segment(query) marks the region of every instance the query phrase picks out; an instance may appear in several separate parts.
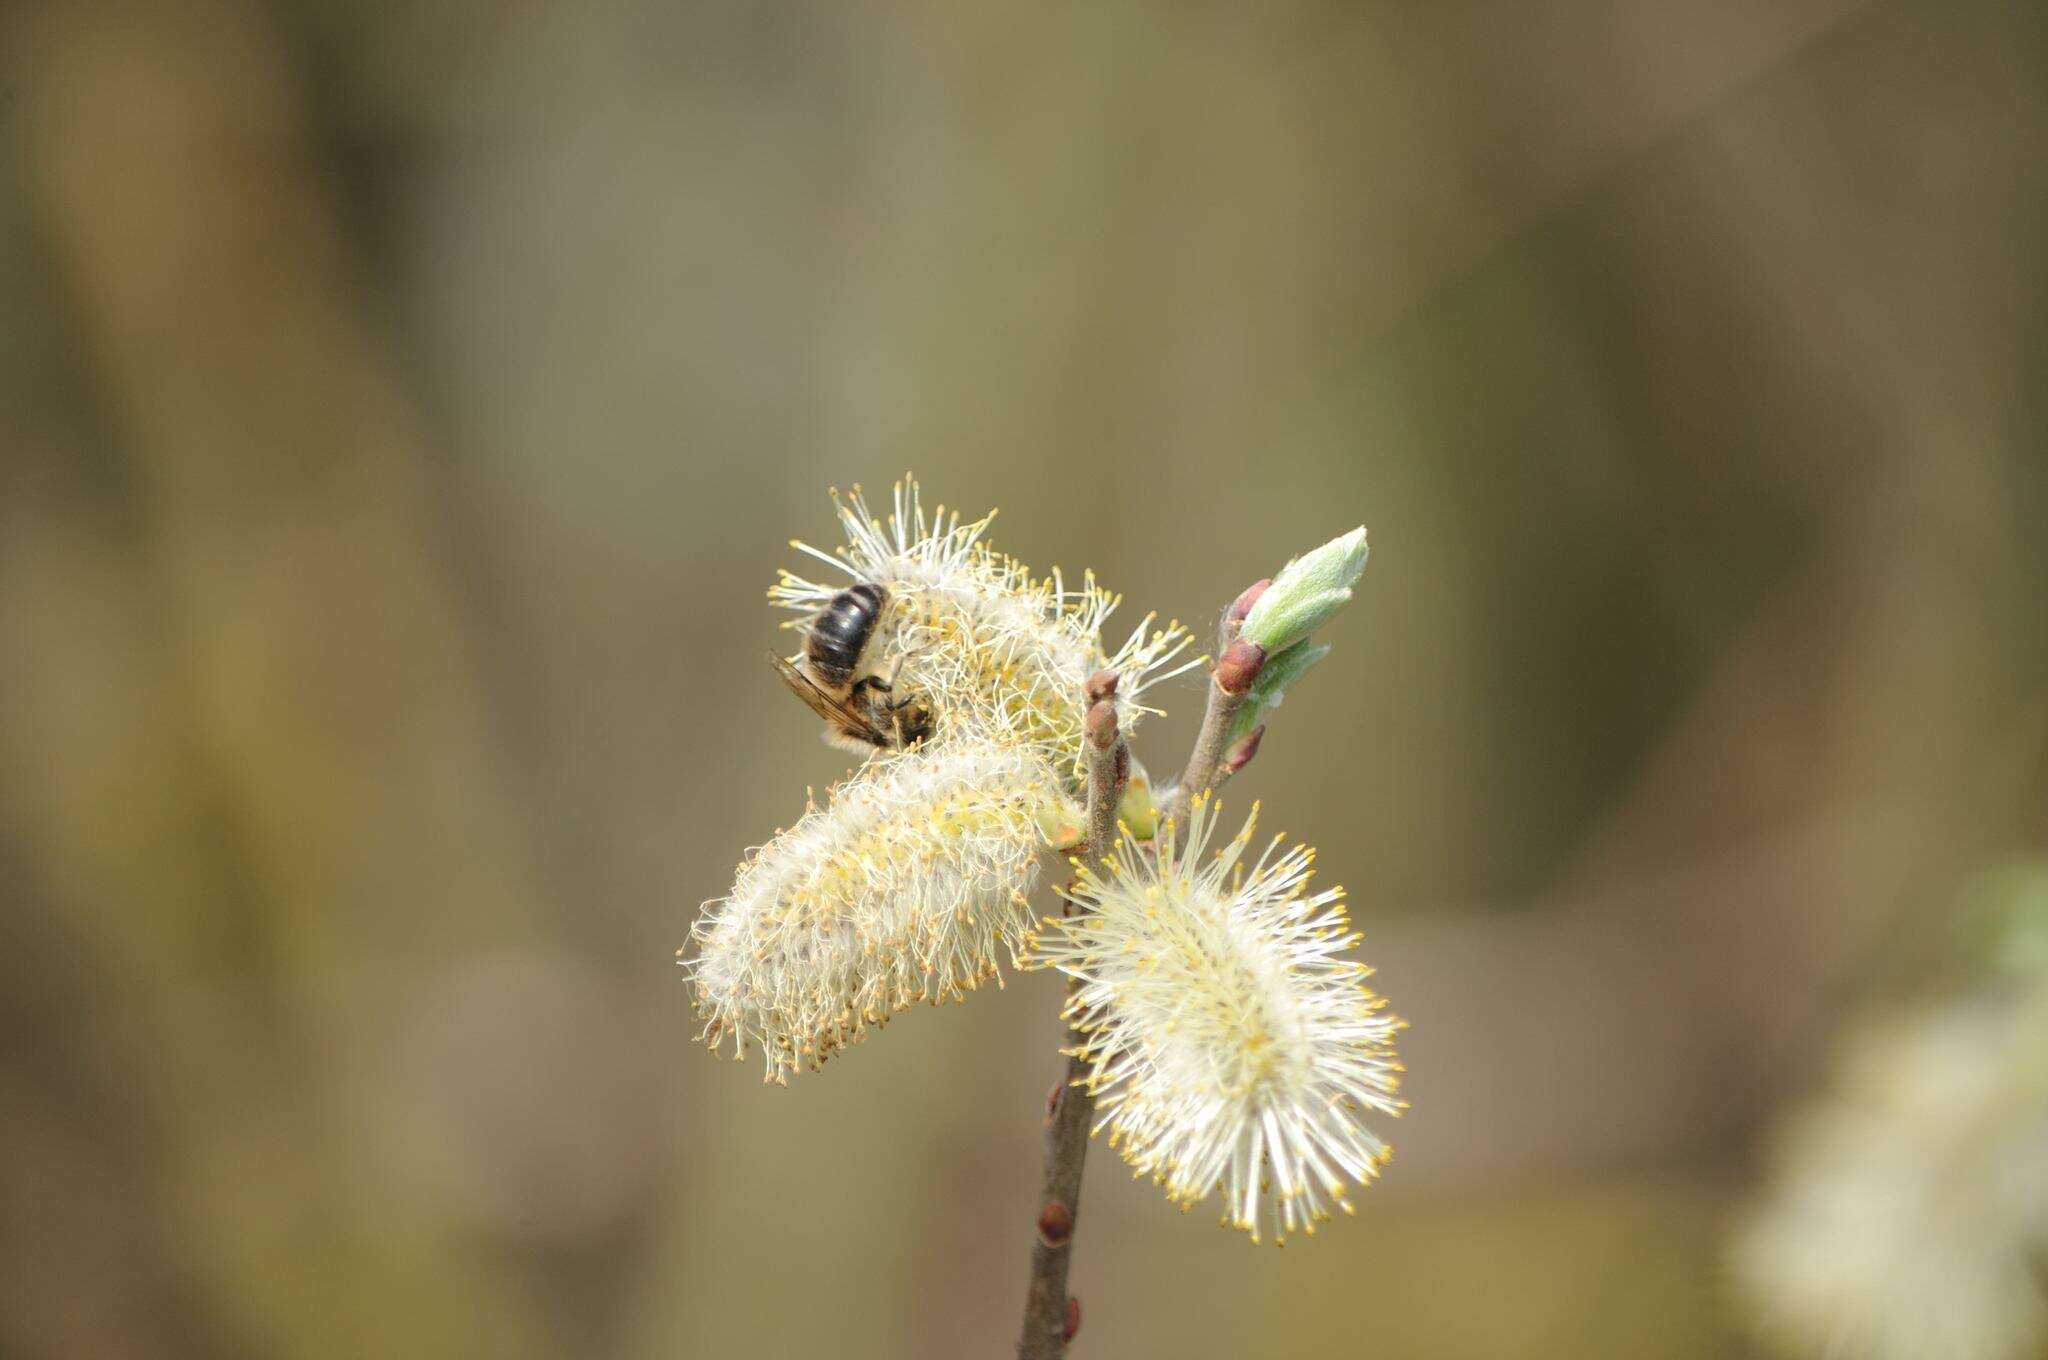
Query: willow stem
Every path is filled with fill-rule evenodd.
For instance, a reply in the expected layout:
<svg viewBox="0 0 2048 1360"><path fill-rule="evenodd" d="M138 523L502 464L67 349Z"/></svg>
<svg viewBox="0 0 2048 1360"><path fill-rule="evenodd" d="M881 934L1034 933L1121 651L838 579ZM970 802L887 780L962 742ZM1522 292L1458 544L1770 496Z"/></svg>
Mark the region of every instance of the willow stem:
<svg viewBox="0 0 2048 1360"><path fill-rule="evenodd" d="M1187 765L1170 802L1167 816L1179 835L1184 832L1194 797L1214 790L1256 753L1260 731L1241 743L1239 749L1233 752L1230 731L1266 658L1263 648L1238 636L1227 618L1224 635L1230 639L1212 669L1207 702L1200 729ZM1246 595L1255 598L1256 586Z"/></svg>
<svg viewBox="0 0 2048 1360"><path fill-rule="evenodd" d="M1080 1054L1084 1036L1070 1026L1067 1032L1068 1057L1063 1078L1050 1094L1046 1123L1044 1176L1022 1327L1017 1352L1020 1360L1053 1360L1062 1355L1079 1324L1078 1300L1070 1299L1066 1286L1095 1097L1087 1084L1089 1064ZM1117 815L1129 772L1129 749L1117 722L1114 700L1116 673L1104 671L1089 679L1085 693L1088 704L1084 747L1087 789L1086 840L1082 854L1092 873L1101 874L1117 832Z"/></svg>

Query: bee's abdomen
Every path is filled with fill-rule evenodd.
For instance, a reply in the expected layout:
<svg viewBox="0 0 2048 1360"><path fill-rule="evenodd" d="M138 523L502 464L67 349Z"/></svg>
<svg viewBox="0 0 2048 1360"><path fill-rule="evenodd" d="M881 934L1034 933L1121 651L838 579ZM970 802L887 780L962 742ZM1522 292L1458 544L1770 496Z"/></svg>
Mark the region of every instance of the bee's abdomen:
<svg viewBox="0 0 2048 1360"><path fill-rule="evenodd" d="M813 674L825 684L842 685L850 681L886 596L880 586L861 582L840 592L819 614L812 624L806 639L806 656Z"/></svg>

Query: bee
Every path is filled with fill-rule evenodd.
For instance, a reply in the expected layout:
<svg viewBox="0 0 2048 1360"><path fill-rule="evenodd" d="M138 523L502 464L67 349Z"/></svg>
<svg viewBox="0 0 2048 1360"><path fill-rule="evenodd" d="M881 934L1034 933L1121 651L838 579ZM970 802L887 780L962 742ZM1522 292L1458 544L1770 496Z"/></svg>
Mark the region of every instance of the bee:
<svg viewBox="0 0 2048 1360"><path fill-rule="evenodd" d="M888 595L880 585L862 582L838 593L813 619L806 632L800 666L770 652L770 661L788 688L827 723L826 739L833 744L862 754L874 749L901 749L925 739L931 732L931 715L926 705L914 698L894 693L901 669L900 659L887 678L875 673L861 673L861 659Z"/></svg>

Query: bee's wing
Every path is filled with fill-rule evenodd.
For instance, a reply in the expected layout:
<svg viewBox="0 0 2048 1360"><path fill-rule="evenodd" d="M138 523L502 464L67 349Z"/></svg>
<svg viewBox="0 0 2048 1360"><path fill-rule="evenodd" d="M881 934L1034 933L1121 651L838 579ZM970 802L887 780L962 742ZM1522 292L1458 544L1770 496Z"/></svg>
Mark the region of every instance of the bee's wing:
<svg viewBox="0 0 2048 1360"><path fill-rule="evenodd" d="M857 739L879 747L887 745L887 735L878 729L871 719L845 701L827 693L799 669L781 656L770 651L769 658L778 675L789 689L821 718L837 730Z"/></svg>

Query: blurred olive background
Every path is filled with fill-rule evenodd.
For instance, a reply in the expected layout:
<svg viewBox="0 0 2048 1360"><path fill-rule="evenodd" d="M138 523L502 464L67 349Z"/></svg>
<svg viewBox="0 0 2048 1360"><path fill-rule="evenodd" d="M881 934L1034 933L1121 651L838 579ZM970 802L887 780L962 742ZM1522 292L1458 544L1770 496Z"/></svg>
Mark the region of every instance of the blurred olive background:
<svg viewBox="0 0 2048 1360"><path fill-rule="evenodd" d="M949 507L1002 507L995 541L1038 567L1093 565L1130 603L1197 623L1294 552L1363 520L1375 549L1359 597L1239 785L1345 883L1406 1035L1413 1109L1359 1218L1279 1253L1177 1213L1097 1146L1072 1283L1087 1312L1076 1354L1626 1357L1751 1354L1726 1278L1726 1227L1756 1186L1774 1118L1818 1083L1842 1022L1941 973L1961 884L2046 833L2042 377L2048 353L2048 6L1992 0L1523 0L1510 4L936 6L309 0L16 0L0 17L0 1349L14 1357L1007 1355L1024 1284L1059 984L1037 975L901 1024L785 1091L703 1052L671 954L738 859L846 769L762 660L783 639L761 595L792 536L834 542L825 488L916 474ZM1174 683L1138 754L1164 774L1191 738L1201 688Z"/></svg>

